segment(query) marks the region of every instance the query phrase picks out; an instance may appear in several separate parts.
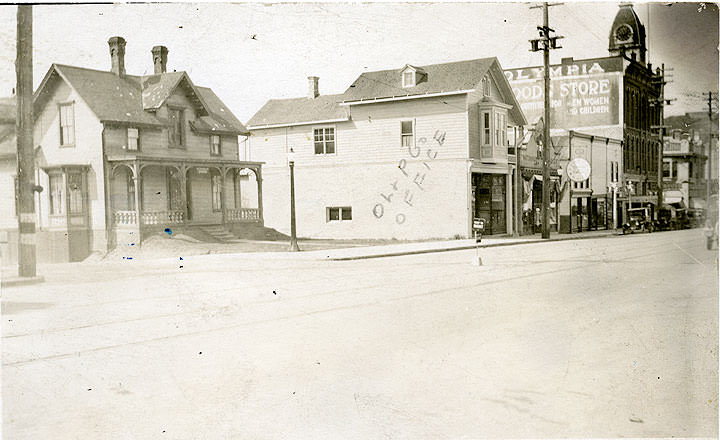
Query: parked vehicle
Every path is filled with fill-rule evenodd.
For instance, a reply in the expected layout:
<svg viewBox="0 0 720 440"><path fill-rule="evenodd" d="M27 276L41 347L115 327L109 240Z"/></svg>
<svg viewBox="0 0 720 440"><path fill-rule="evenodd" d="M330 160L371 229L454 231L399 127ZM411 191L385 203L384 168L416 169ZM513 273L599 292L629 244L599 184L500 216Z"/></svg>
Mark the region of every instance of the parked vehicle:
<svg viewBox="0 0 720 440"><path fill-rule="evenodd" d="M675 207L670 205L664 205L658 212L658 218L655 225L657 230L673 230L684 229L692 227L691 221L685 209Z"/></svg>
<svg viewBox="0 0 720 440"><path fill-rule="evenodd" d="M645 207L643 208L636 208L628 209L627 213L628 221L623 224L623 234L632 233L636 231L646 231L650 233L655 230L655 226L650 216L650 208Z"/></svg>

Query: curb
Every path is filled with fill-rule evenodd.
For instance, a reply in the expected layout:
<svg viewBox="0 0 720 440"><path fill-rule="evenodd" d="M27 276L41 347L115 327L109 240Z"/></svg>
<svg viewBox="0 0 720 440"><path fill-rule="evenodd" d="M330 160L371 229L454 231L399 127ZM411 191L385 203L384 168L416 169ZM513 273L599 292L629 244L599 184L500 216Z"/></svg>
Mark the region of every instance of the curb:
<svg viewBox="0 0 720 440"><path fill-rule="evenodd" d="M45 281L43 276L35 276L33 277L10 277L1 281L0 286L4 288L8 287L12 287L30 285L42 283Z"/></svg>
<svg viewBox="0 0 720 440"><path fill-rule="evenodd" d="M406 251L388 252L389 253L343 257L325 258L321 261L345 261L369 259L422 254L474 249L477 247L482 248L486 248L510 246L543 243L573 240L591 239L617 237L619 234L611 232L606 234L601 234L589 236L574 236L570 235L566 237L558 237L546 239L531 239L522 241L490 244L477 246L473 245L466 245L448 248L426 249L422 249Z"/></svg>

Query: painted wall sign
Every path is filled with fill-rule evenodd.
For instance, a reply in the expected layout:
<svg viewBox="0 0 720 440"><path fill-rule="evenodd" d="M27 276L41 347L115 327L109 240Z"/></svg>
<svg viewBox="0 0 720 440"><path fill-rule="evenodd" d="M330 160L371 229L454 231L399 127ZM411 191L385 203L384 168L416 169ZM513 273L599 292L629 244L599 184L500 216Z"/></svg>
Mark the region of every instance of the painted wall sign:
<svg viewBox="0 0 720 440"><path fill-rule="evenodd" d="M555 128L571 128L613 125L619 124L620 98L620 91L622 72L622 62L617 57L597 60L578 61L550 67L551 83L550 87L551 113L551 125ZM544 72L542 67L533 68L509 69L504 72L528 120L533 122L542 117L544 101L542 83Z"/></svg>

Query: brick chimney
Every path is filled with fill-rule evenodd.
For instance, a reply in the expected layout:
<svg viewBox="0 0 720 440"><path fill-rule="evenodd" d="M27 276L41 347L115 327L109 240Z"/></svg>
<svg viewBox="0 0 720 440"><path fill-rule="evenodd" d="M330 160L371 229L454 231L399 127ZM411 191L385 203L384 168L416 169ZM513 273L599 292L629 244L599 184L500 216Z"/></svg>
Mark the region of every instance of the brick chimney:
<svg viewBox="0 0 720 440"><path fill-rule="evenodd" d="M124 59L126 42L123 37L116 36L110 38L108 42L111 58L111 71L117 75L121 76L125 75L125 68Z"/></svg>
<svg viewBox="0 0 720 440"><path fill-rule="evenodd" d="M167 47L163 46L156 46L152 48L152 52L154 68L154 74L166 73L167 69L167 63L168 51Z"/></svg>
<svg viewBox="0 0 720 440"><path fill-rule="evenodd" d="M308 87L309 85L308 93L308 97L311 99L317 98L319 95L319 90L318 85L319 77L315 76L309 76L308 79Z"/></svg>

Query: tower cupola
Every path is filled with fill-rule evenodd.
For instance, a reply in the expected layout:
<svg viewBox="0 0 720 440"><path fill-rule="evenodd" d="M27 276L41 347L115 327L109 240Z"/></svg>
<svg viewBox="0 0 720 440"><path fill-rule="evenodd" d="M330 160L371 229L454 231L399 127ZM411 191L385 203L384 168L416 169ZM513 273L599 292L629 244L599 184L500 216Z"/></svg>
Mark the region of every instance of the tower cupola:
<svg viewBox="0 0 720 440"><path fill-rule="evenodd" d="M622 54L643 64L646 64L646 37L645 28L642 24L633 8L632 4L626 3L620 5L610 31L609 40L609 52L614 55Z"/></svg>

